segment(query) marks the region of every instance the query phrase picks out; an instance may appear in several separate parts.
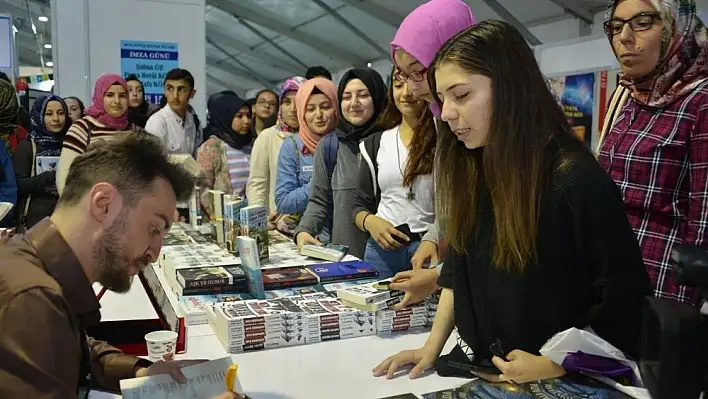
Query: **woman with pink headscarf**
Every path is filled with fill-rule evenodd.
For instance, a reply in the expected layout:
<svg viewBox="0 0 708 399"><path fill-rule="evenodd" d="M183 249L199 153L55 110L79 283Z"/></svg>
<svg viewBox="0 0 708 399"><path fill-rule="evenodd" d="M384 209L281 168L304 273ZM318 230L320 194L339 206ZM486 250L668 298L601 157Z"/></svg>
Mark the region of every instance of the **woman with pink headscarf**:
<svg viewBox="0 0 708 399"><path fill-rule="evenodd" d="M476 24L476 20L467 4L460 0L431 0L419 6L406 17L399 27L391 43L391 56L397 69L393 78L407 85L407 90L427 102L436 119L440 117L440 108L435 101L428 82L427 71L442 45L458 33ZM424 236L418 249L411 260L413 270L398 273L393 279L392 288L407 292L399 307L404 307L422 300L438 289L437 282L439 269L425 269L425 264L434 265L438 262L438 253L444 256L444 243L439 246L444 230L445 222L438 217ZM440 157L436 154L436 162Z"/></svg>
<svg viewBox="0 0 708 399"><path fill-rule="evenodd" d="M291 136L283 142L278 159L278 168L275 191L275 200L278 213L295 215L304 213L309 200L310 187L314 168L314 154L320 140L337 127L339 117L338 108L337 89L333 82L324 78L314 78L307 81L301 86L296 95L295 100L299 125L299 134ZM330 214L324 227L324 240L328 241L331 219Z"/></svg>
<svg viewBox="0 0 708 399"><path fill-rule="evenodd" d="M84 153L92 141L110 139L123 134L142 130L128 121L128 87L126 82L121 76L114 74L102 74L96 82L91 105L85 112L85 116L75 121L64 138L56 176L56 184L59 194L63 193L64 184L71 165L76 157Z"/></svg>

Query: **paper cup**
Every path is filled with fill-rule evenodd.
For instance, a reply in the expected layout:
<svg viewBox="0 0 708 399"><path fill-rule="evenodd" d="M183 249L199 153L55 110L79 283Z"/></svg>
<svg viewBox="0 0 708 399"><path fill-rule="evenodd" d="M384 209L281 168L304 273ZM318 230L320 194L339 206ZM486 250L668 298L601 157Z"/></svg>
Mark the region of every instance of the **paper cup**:
<svg viewBox="0 0 708 399"><path fill-rule="evenodd" d="M160 360L169 361L174 360L176 349L176 345L178 334L173 331L163 330L165 331L156 331L146 334L145 338L147 345L149 360L155 362Z"/></svg>

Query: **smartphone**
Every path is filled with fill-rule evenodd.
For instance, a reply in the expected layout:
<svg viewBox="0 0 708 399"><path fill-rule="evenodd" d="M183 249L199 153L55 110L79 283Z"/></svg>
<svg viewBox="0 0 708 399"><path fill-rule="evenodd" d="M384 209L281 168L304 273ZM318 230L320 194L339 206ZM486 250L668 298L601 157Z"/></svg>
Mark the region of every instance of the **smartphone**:
<svg viewBox="0 0 708 399"><path fill-rule="evenodd" d="M465 363L448 360L446 363L451 367L458 369L467 371L480 373L493 374L497 375L502 374L501 371L488 360L484 360L479 364Z"/></svg>
<svg viewBox="0 0 708 399"><path fill-rule="evenodd" d="M405 235L410 238L411 234L412 234L409 225L406 223L400 225L395 227L396 229ZM394 239L398 242L403 245L407 245L411 243L397 236L393 236Z"/></svg>

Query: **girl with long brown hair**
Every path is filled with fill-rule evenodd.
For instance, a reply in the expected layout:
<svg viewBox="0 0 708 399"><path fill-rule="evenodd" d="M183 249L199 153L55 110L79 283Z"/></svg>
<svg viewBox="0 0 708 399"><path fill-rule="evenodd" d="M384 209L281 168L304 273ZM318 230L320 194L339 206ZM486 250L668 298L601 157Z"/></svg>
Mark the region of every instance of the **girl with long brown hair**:
<svg viewBox="0 0 708 399"><path fill-rule="evenodd" d="M388 278L397 273L411 268L411 260L423 237L435 220L432 170L434 161L436 134L432 113L423 100L416 98L408 88L408 83L397 80L394 66L388 91L388 107L382 118L398 121L395 127L371 136L360 144L359 183L357 187L353 216L357 227L371 236L367 244L364 260L376 268L380 278Z"/></svg>
<svg viewBox="0 0 708 399"><path fill-rule="evenodd" d="M637 354L644 295L651 292L638 245L626 216L619 191L583 143L573 137L563 114L546 85L532 51L520 33L508 23L490 20L465 30L448 41L438 53L428 73L431 86L443 111L438 151L446 155L435 162L440 215L448 220L445 234L450 246L438 283L443 289L432 331L423 348L402 352L389 358L374 369L375 374L393 376L399 366L413 363L412 378L436 364L440 374L470 375L464 365L487 366L491 374L477 374L493 381L527 382L562 376L566 370L537 353L545 342L554 335L573 327L590 328L600 337L631 356ZM450 354L437 359L454 329L458 344ZM492 343L502 347L504 358L493 356Z"/></svg>

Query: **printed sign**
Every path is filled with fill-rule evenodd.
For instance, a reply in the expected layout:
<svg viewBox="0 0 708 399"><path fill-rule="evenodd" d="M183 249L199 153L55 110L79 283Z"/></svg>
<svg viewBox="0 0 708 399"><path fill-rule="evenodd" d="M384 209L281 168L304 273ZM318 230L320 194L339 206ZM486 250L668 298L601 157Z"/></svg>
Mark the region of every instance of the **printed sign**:
<svg viewBox="0 0 708 399"><path fill-rule="evenodd" d="M552 87L558 96L558 99L574 134L589 146L591 144L592 126L594 106L595 73L589 73L587 74L575 75L553 78L551 80Z"/></svg>
<svg viewBox="0 0 708 399"><path fill-rule="evenodd" d="M179 52L177 43L122 40L120 44L121 54L121 70L122 76L126 78L132 74L136 75L141 81L144 87L145 97L148 102L155 104L159 104L164 94L163 84L165 75L172 69L179 67Z"/></svg>

